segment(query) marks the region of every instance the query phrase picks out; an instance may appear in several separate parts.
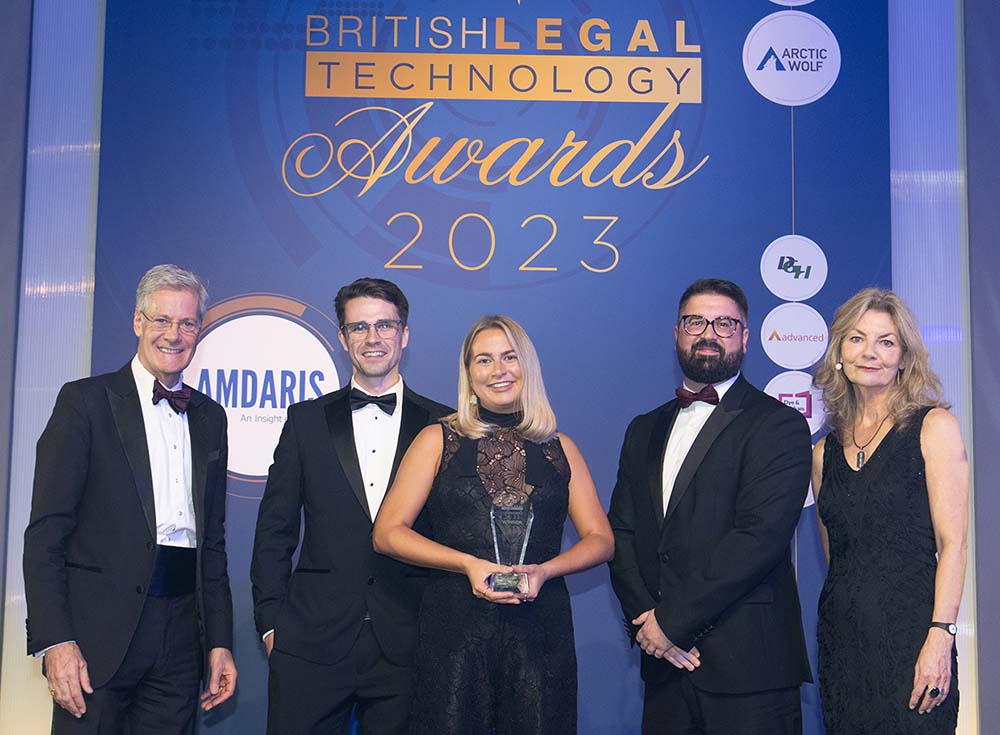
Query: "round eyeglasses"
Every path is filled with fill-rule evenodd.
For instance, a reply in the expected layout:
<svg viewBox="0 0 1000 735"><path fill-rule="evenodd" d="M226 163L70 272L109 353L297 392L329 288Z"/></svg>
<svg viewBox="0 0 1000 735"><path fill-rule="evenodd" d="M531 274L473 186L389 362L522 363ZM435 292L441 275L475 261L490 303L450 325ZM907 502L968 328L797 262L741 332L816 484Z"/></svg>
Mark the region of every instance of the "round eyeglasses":
<svg viewBox="0 0 1000 735"><path fill-rule="evenodd" d="M734 336L740 329L742 322L737 318L722 316L710 320L700 315L682 315L679 321L684 331L689 335L698 336L704 333L710 324L716 335L721 338L728 338Z"/></svg>
<svg viewBox="0 0 1000 735"><path fill-rule="evenodd" d="M394 320L385 319L370 323L363 321L349 322L342 325L341 329L348 338L355 340L365 340L373 327L376 334L379 338L387 339L395 336L403 324L402 320Z"/></svg>

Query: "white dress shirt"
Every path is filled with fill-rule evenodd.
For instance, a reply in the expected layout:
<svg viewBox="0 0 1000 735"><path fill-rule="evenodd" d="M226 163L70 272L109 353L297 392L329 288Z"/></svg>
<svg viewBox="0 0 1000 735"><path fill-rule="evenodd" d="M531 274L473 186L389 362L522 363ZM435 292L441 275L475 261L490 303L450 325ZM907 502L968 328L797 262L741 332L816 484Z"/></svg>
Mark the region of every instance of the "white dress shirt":
<svg viewBox="0 0 1000 735"><path fill-rule="evenodd" d="M154 378L140 362L137 354L131 365L139 396L148 449L154 496L156 524L156 544L187 548L196 548L196 530L192 488L191 448L187 413L177 414L165 399L154 405L152 401ZM163 386L170 391L182 388L182 380L174 386Z"/></svg>
<svg viewBox="0 0 1000 735"><path fill-rule="evenodd" d="M667 441L664 456L662 478L663 509L665 515L679 470L698 435L717 406L700 401L696 401L686 408L680 408ZM720 400L739 377L738 374L723 382L714 385ZM686 380L684 388L690 389Z"/></svg>
<svg viewBox="0 0 1000 735"><path fill-rule="evenodd" d="M370 515L373 520L376 516L387 491L398 442L402 411L403 382L400 378L392 388L376 395L396 394L396 406L391 416L372 403L352 412L354 439ZM352 378L351 387L369 393Z"/></svg>

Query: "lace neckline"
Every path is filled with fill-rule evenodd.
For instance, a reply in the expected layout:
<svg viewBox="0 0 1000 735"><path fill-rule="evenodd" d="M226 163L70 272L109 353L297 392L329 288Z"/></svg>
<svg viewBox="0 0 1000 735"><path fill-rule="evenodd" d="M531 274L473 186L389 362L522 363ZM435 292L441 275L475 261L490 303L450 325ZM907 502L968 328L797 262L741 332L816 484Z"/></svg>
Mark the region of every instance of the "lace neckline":
<svg viewBox="0 0 1000 735"><path fill-rule="evenodd" d="M512 413L500 413L489 410L482 406L479 406L479 417L481 421L503 428L511 428L517 426L523 420L523 413L519 411Z"/></svg>

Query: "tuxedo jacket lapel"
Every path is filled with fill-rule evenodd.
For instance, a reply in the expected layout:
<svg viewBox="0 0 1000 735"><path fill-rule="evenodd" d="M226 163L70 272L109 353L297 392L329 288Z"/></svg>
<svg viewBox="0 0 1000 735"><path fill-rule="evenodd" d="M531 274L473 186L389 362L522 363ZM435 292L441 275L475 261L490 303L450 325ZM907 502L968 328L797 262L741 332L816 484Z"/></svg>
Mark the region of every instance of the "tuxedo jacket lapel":
<svg viewBox="0 0 1000 735"><path fill-rule="evenodd" d="M131 369L130 362L115 374L107 391L109 403L118 436L132 472L135 486L151 538L155 539L156 518L154 497L148 448L139 397Z"/></svg>
<svg viewBox="0 0 1000 735"><path fill-rule="evenodd" d="M429 412L412 400L411 393L404 383L401 421L398 439L387 491L391 487L402 459L406 451L417 435L428 424Z"/></svg>
<svg viewBox="0 0 1000 735"><path fill-rule="evenodd" d="M341 395L331 401L326 407L326 418L331 437L339 462L352 490L368 519L372 520L364 488L354 440L352 415L350 408L348 389L342 389Z"/></svg>
<svg viewBox="0 0 1000 735"><path fill-rule="evenodd" d="M663 408L657 418L652 431L648 447L647 460L649 487L652 503L656 513L656 520L658 527L663 525L664 517L662 479L664 455L667 440L678 412L678 404L674 401Z"/></svg>
<svg viewBox="0 0 1000 735"><path fill-rule="evenodd" d="M727 392L699 433L686 456L677 475L665 515L664 524L668 521L688 488L707 453L716 439L742 411L741 405L748 385L741 375Z"/></svg>
<svg viewBox="0 0 1000 735"><path fill-rule="evenodd" d="M200 395L193 393L187 411L188 427L190 438L192 469L192 494L195 510L196 536L199 550L204 538L204 527L205 489L207 466L207 452L210 445L206 415L200 406L203 400Z"/></svg>

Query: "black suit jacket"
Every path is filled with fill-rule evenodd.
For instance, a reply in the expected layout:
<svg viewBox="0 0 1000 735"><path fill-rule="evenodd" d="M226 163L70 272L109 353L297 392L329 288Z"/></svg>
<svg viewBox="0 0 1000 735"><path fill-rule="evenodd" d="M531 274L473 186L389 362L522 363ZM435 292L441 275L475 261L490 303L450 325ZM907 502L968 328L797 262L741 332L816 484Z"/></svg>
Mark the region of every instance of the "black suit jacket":
<svg viewBox="0 0 1000 735"><path fill-rule="evenodd" d="M374 632L386 656L396 664L409 664L416 641L416 620L427 572L375 553L371 541L373 522L369 512L354 440L348 385L334 393L290 406L277 447L258 515L251 568L255 620L259 635L275 629L275 648L300 658L328 665L346 656L358 635L366 613L370 615ZM413 393L404 383L400 432L390 480L390 487L404 453L420 430L453 410ZM298 563L292 571L293 554L300 543L301 518L305 520Z"/></svg>
<svg viewBox="0 0 1000 735"><path fill-rule="evenodd" d="M679 471L665 514L662 505L662 471L665 446L679 407L675 400L633 420L626 432L609 517L616 541L616 557L610 562L612 583L628 622L651 608L669 640L686 650L698 645L702 666L689 674L694 685L711 692L741 694L793 686L811 680L789 543L800 516L809 483L811 436L802 414L764 394L740 377L729 389L697 437ZM640 672L646 682L663 682L683 673L669 663L643 654Z"/></svg>
<svg viewBox="0 0 1000 735"><path fill-rule="evenodd" d="M138 396L130 362L118 371L68 383L60 391L51 418L38 441L30 521L25 533L23 562L27 608L27 650L30 655L60 642L76 640L87 663L92 686L102 686L118 669L133 636L144 603L156 552L156 522L152 478L140 400L151 400L152 396ZM203 648L232 647L232 610L224 536L227 454L227 422L223 408L193 388L187 413L191 446L192 486L196 520L198 613Z"/></svg>

